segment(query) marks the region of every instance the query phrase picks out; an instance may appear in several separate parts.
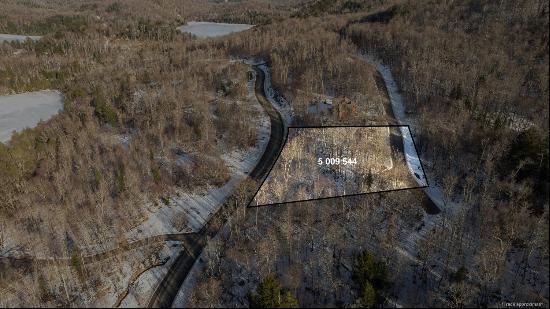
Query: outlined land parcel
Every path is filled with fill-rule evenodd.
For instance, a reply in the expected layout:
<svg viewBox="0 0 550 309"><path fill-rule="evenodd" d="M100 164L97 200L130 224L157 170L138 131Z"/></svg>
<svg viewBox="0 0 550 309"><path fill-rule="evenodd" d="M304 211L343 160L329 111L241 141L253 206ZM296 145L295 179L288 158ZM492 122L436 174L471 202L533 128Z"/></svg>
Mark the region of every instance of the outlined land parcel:
<svg viewBox="0 0 550 309"><path fill-rule="evenodd" d="M285 145L273 167L249 205L251 207L344 196L420 188L427 186L426 177L421 166L417 168L414 162L420 162L416 153L404 152L403 137L411 138L408 126L392 125L393 126L342 126L320 127L290 127Z"/></svg>

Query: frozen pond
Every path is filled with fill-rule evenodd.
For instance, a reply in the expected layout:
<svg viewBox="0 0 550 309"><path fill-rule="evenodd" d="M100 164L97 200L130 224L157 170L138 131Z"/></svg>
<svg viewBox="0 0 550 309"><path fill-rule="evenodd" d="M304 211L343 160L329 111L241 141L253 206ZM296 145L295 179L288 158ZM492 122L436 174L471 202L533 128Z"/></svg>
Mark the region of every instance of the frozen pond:
<svg viewBox="0 0 550 309"><path fill-rule="evenodd" d="M235 32L239 32L247 30L253 27L255 25L243 24L215 23L216 22L196 22L192 21L184 25L177 28L179 31L190 33L200 38L217 37L229 34Z"/></svg>
<svg viewBox="0 0 550 309"><path fill-rule="evenodd" d="M46 121L63 109L63 95L58 91L44 90L42 91L29 92L14 95L0 96L0 142L6 142L10 140L13 130L18 132L28 127L33 127L37 125L39 121Z"/></svg>
<svg viewBox="0 0 550 309"><path fill-rule="evenodd" d="M5 34L1 34L0 32L0 43L5 42L15 42L13 41L23 42L28 38L34 41L40 40L41 36L33 36L21 35Z"/></svg>

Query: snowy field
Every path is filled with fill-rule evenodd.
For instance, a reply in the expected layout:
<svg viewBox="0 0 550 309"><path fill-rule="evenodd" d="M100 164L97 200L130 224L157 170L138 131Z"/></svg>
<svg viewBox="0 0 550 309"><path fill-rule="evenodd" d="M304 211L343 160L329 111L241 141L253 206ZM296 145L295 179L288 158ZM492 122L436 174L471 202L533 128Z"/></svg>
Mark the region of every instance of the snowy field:
<svg viewBox="0 0 550 309"><path fill-rule="evenodd" d="M28 39L35 41L39 40L42 37L40 36L33 36L21 35L5 34L1 34L0 32L0 43L5 42L15 42L13 41L23 42Z"/></svg>
<svg viewBox="0 0 550 309"><path fill-rule="evenodd" d="M231 33L244 31L250 29L255 25L243 24L215 23L213 22L198 22L192 21L184 25L176 28L182 32L190 33L200 38L217 37L226 35Z"/></svg>
<svg viewBox="0 0 550 309"><path fill-rule="evenodd" d="M0 96L0 142L5 142L9 141L14 130L18 132L28 127L32 128L37 125L40 121L45 121L60 112L63 108L63 95L58 91L44 90L42 91L29 92L14 95Z"/></svg>

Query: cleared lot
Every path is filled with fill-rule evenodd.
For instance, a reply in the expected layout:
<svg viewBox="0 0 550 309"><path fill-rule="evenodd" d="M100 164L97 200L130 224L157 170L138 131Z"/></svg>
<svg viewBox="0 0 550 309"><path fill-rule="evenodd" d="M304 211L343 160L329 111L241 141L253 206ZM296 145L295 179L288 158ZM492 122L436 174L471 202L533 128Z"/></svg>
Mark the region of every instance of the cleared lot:
<svg viewBox="0 0 550 309"><path fill-rule="evenodd" d="M392 132L388 126L376 126L372 127L334 127L290 128L288 138L281 154L266 180L262 185L250 206L258 206L358 194L413 188L418 187L407 167L407 162L400 143L392 143Z"/></svg>

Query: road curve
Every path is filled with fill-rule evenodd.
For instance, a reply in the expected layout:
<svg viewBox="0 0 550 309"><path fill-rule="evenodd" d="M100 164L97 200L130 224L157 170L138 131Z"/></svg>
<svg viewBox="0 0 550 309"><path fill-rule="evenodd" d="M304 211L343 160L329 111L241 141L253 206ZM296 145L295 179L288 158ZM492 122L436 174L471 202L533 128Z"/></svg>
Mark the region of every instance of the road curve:
<svg viewBox="0 0 550 309"><path fill-rule="evenodd" d="M223 208L227 208L230 206L226 203L214 214L200 232L196 234L190 234L187 242L186 251L181 251L174 262L171 266L167 274L156 288L148 303L148 307L159 308L171 307L172 304L180 288L195 262L200 255L206 245L208 240L214 237L225 223ZM271 130L269 140L265 150L259 161L249 175L253 179L260 183L264 179L277 158L284 144L285 132L285 128L283 120L280 114L270 103L267 99L264 91L265 75L263 71L254 65L253 67L256 73L255 93L258 100L264 110L269 116L271 125ZM242 208L248 205L241 205Z"/></svg>

